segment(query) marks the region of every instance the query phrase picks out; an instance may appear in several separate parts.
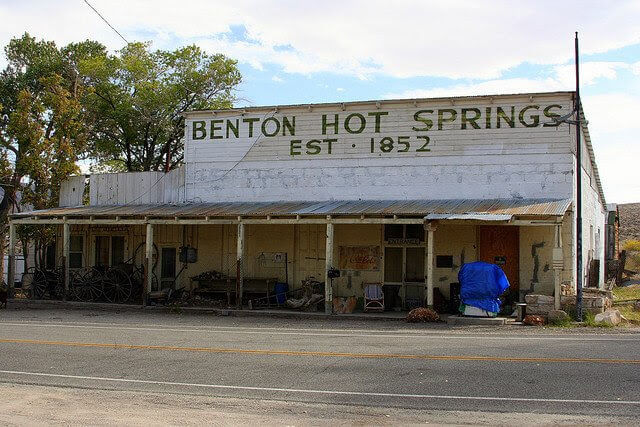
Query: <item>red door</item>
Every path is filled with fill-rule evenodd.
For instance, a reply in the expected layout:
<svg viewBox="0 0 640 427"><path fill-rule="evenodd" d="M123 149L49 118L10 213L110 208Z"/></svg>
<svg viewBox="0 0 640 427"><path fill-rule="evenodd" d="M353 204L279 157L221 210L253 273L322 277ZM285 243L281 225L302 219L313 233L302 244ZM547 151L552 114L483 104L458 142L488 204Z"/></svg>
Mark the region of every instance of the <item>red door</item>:
<svg viewBox="0 0 640 427"><path fill-rule="evenodd" d="M478 226L479 245L478 254L478 260L499 265L505 273L510 283L510 292L513 297L518 299L519 284L519 227L515 226Z"/></svg>

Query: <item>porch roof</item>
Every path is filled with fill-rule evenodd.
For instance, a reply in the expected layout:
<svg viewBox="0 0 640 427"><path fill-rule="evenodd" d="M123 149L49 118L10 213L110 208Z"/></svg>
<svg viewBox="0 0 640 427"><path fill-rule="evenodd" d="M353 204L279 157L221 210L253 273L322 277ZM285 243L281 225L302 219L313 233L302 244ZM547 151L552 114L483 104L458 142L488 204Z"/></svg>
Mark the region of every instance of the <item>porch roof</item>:
<svg viewBox="0 0 640 427"><path fill-rule="evenodd" d="M63 207L11 214L11 219L16 220L28 218L39 219L61 219L65 217L70 219L87 218L103 219L116 217L133 219L150 218L170 218L179 219L257 217L273 216L282 217L362 216L381 217L394 215L405 217L419 217L429 220L463 219L505 221L515 216L536 217L563 216L571 205L571 199L491 199L487 200L469 199L447 199L445 200L386 200L274 202L253 202L165 204L120 205Z"/></svg>

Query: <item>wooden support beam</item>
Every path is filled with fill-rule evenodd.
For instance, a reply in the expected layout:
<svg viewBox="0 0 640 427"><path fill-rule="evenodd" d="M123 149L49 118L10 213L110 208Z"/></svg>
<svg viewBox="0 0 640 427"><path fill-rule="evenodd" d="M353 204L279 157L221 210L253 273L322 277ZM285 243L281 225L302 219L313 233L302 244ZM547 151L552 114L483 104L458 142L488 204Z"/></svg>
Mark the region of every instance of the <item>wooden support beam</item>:
<svg viewBox="0 0 640 427"><path fill-rule="evenodd" d="M243 265L245 246L245 227L243 222L239 222L237 226L237 266L236 289L236 304L237 308L242 309L243 287L243 282L244 270Z"/></svg>
<svg viewBox="0 0 640 427"><path fill-rule="evenodd" d="M433 272L434 264L433 260L434 256L434 236L436 227L432 224L425 224L425 244L426 242L424 267L425 271L425 283L427 294L427 305L429 308L433 308L434 302L434 281Z"/></svg>
<svg viewBox="0 0 640 427"><path fill-rule="evenodd" d="M143 306L147 305L147 299L150 292L151 292L153 280L153 250L154 228L153 224L149 223L146 227L146 248L145 252L146 268L146 277L143 295Z"/></svg>
<svg viewBox="0 0 640 427"><path fill-rule="evenodd" d="M552 262L554 274L554 306L556 310L561 310L561 287L562 273L564 266L564 258L562 246L562 241L561 224L556 224L554 227L554 246L552 256Z"/></svg>
<svg viewBox="0 0 640 427"><path fill-rule="evenodd" d="M333 297L332 280L329 276L329 271L333 268L334 236L334 224L330 221L326 226L326 253L325 258L326 262L325 269L325 314L333 314Z"/></svg>
<svg viewBox="0 0 640 427"><path fill-rule="evenodd" d="M8 295L13 296L14 287L15 283L15 254L16 232L16 226L13 222L9 222L9 233L8 264L7 277Z"/></svg>
<svg viewBox="0 0 640 427"><path fill-rule="evenodd" d="M67 221L63 225L63 255L62 262L64 279L65 299L67 298L69 293L70 277L70 266L69 262L70 246L70 225Z"/></svg>

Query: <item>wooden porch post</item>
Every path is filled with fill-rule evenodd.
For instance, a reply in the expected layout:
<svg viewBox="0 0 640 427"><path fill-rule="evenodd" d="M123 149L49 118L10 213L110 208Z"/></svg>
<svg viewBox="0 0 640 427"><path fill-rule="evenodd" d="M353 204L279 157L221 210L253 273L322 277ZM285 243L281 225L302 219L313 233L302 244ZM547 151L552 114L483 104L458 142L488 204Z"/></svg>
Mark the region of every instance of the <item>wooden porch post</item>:
<svg viewBox="0 0 640 427"><path fill-rule="evenodd" d="M553 254L553 261L552 259L554 274L554 305L556 310L561 310L561 282L562 272L564 265L564 258L562 246L562 241L561 224L554 225L555 232Z"/></svg>
<svg viewBox="0 0 640 427"><path fill-rule="evenodd" d="M243 278L244 274L243 267L243 262L245 246L244 242L245 238L245 231L243 222L239 222L237 226L237 266L236 289L236 304L237 308L242 309L243 287Z"/></svg>
<svg viewBox="0 0 640 427"><path fill-rule="evenodd" d="M325 258L326 262L325 267L325 314L333 314L333 297L332 280L329 276L329 270L333 268L333 259L334 237L334 225L332 222L328 222L326 226L326 253Z"/></svg>
<svg viewBox="0 0 640 427"><path fill-rule="evenodd" d="M426 245L424 265L425 273L425 282L427 293L427 306L433 309L434 301L433 266L434 238L434 234L436 226L428 222L424 227L426 234Z"/></svg>
<svg viewBox="0 0 640 427"><path fill-rule="evenodd" d="M64 222L63 227L63 255L62 259L64 280L64 288L65 292L64 295L65 301L68 297L70 281L70 273L69 269L70 265L69 263L70 245L70 226L68 222Z"/></svg>
<svg viewBox="0 0 640 427"><path fill-rule="evenodd" d="M9 247L7 277L7 287L9 296L13 296L14 287L15 281L15 251L16 229L16 225L10 221L9 226Z"/></svg>
<svg viewBox="0 0 640 427"><path fill-rule="evenodd" d="M145 250L146 266L146 278L143 295L143 306L146 306L147 302L148 295L151 291L152 287L153 271L153 240L154 236L153 229L153 224L147 222L146 231L146 246Z"/></svg>

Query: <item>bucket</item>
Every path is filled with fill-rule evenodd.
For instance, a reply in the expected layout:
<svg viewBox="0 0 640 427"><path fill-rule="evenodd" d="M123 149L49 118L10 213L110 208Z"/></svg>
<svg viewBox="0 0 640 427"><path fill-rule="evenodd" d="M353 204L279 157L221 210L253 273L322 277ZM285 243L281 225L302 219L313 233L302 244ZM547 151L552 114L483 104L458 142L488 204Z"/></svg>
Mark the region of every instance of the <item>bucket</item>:
<svg viewBox="0 0 640 427"><path fill-rule="evenodd" d="M287 283L277 283L276 282L274 291L276 298L276 300L278 304L284 304L286 301L286 294L289 290L288 285Z"/></svg>

